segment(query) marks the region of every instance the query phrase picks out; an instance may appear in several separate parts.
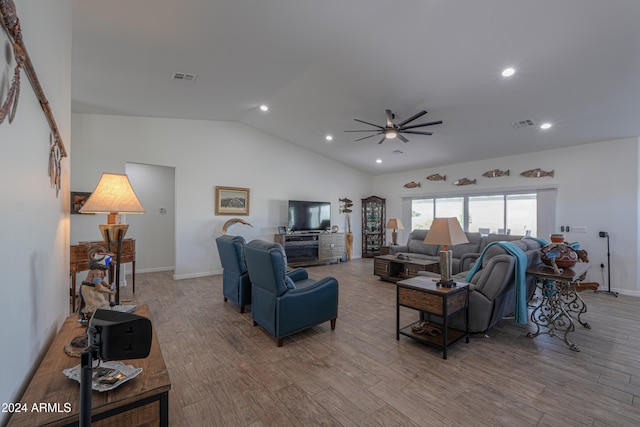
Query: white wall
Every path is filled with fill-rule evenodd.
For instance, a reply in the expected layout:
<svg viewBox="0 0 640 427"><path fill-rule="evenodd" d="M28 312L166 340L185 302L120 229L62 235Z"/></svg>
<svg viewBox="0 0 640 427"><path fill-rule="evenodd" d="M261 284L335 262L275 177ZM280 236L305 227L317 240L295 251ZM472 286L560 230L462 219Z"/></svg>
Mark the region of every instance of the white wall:
<svg viewBox="0 0 640 427"><path fill-rule="evenodd" d="M387 198L387 217L405 217L411 213L405 211L411 206L405 202L403 210L403 198L453 194L463 192L532 188L557 187L557 208L555 214L555 225L587 226L587 233L564 233L568 241L579 241L583 249L588 251L591 265L588 280L597 281L606 287L606 272L601 271L600 264L607 264L606 240L598 236L599 231L609 231L611 246L611 288L619 292L632 295L640 295L638 264L639 175L638 171L639 139L633 138L577 146L522 155L451 165L438 168L417 170L374 177L374 194ZM519 176L520 172L535 168L556 171L553 178L526 178ZM510 169L510 176L490 179L481 177L484 172L495 168ZM451 185L454 180L465 177L479 179L476 185L458 187ZM424 178L433 173L447 174L447 181L430 182ZM420 182L423 187L410 189L404 188L404 184L411 181ZM398 241L405 242L410 230L399 230Z"/></svg>
<svg viewBox="0 0 640 427"><path fill-rule="evenodd" d="M2 148L2 159L0 197L3 201L0 234L0 272L2 279L2 297L0 301L0 339L3 344L0 354L0 402L16 402L34 369L68 312L69 254L69 157L63 160L62 188L58 198L50 184L47 169L49 150L49 126L26 75L22 71L20 97L15 121L11 125L6 120L0 127L0 144ZM23 0L15 3L25 43L45 94L49 102L67 150L71 154L70 133L70 60L71 38L71 1ZM4 101L6 94L5 77L12 76L14 63L7 64L4 53L9 40L4 31L0 30L0 46L3 53L0 57L0 102ZM6 422L8 413L0 413L0 426Z"/></svg>
<svg viewBox="0 0 640 427"><path fill-rule="evenodd" d="M186 278L221 273L221 267L214 240L221 232L222 224L231 217L214 215L214 190L216 185L251 188L250 215L244 218L255 228L234 224L229 233L242 235L248 240L256 238L272 240L278 226L285 225L287 218L287 203L288 199L330 201L332 205L332 221L344 231L344 216L338 213L338 198L348 197L356 201L371 194L372 182L370 176L279 139L239 123L79 114L73 114L72 119L72 132L76 143L74 147L72 186L73 191L92 191L102 172L124 173L126 162L151 164L175 167L176 185L176 259L175 278ZM97 239L97 225L106 220L100 215L90 216L72 215L71 234L72 241ZM354 235L354 258L361 255L359 203L355 203L352 224ZM127 237L136 237L135 230L130 227Z"/></svg>

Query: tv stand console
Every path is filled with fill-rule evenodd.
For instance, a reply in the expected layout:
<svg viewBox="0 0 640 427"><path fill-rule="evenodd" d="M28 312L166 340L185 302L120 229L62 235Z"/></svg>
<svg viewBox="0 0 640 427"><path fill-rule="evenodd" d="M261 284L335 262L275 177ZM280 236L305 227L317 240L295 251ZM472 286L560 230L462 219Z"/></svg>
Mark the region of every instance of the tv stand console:
<svg viewBox="0 0 640 427"><path fill-rule="evenodd" d="M340 262L345 252L345 237L344 233L299 233L297 234L276 234L273 240L283 246L288 260L288 264L292 267Z"/></svg>

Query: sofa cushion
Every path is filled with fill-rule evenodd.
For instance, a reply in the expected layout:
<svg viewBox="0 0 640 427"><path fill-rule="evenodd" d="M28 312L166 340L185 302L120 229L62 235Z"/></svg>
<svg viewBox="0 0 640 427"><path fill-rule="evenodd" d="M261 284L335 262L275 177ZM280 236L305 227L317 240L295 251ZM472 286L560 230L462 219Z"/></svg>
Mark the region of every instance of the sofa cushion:
<svg viewBox="0 0 640 427"><path fill-rule="evenodd" d="M452 246L448 249L452 250L452 258L460 259L464 254L471 253L476 253L479 251L481 240L482 242L482 236L478 233L467 232L466 235L469 242Z"/></svg>
<svg viewBox="0 0 640 427"><path fill-rule="evenodd" d="M431 256L438 256L440 249L440 245L423 244L424 240L429 230L414 230L410 235L408 245L408 251L412 253L418 253Z"/></svg>
<svg viewBox="0 0 640 427"><path fill-rule="evenodd" d="M488 234L490 235L485 235L481 237L481 241L477 253L481 253L488 244L493 242L500 241L510 241L519 240L525 237L520 235L494 234Z"/></svg>

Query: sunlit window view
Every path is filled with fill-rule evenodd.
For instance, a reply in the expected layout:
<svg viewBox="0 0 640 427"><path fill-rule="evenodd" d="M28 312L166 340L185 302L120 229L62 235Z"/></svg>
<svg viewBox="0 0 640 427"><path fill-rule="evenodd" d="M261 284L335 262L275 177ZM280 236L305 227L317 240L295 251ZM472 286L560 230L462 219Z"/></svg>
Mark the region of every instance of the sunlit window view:
<svg viewBox="0 0 640 427"><path fill-rule="evenodd" d="M537 201L536 194L521 194L517 195L506 195L507 214L506 223L513 234L537 236Z"/></svg>
<svg viewBox="0 0 640 427"><path fill-rule="evenodd" d="M480 232L481 234L498 233L498 230L504 228L504 209L505 203L503 195L494 195L490 196L477 196L469 197L468 208L469 212L468 217L468 231L475 232Z"/></svg>
<svg viewBox="0 0 640 427"><path fill-rule="evenodd" d="M536 236L537 212L537 200L535 192L530 194L505 194L443 198L416 199L412 201L412 229L429 229L434 217L455 217L466 230L471 232L507 234Z"/></svg>
<svg viewBox="0 0 640 427"><path fill-rule="evenodd" d="M435 209L436 213L435 217L440 218L445 218L454 217L459 220L460 224L464 226L464 197L455 197L451 198L440 198L436 199L436 204Z"/></svg>
<svg viewBox="0 0 640 427"><path fill-rule="evenodd" d="M429 229L432 223L434 216L434 199L421 199L417 200L412 200L412 220L411 229Z"/></svg>

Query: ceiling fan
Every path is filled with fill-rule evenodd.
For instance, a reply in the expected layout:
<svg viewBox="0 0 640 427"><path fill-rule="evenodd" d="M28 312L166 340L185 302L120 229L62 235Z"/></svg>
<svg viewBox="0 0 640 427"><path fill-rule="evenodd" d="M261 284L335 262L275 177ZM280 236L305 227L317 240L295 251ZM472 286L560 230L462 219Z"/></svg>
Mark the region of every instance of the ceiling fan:
<svg viewBox="0 0 640 427"><path fill-rule="evenodd" d="M436 121L410 125L408 124L428 113L425 110L421 111L413 116L397 124L396 125L393 121L395 117L391 110L386 110L386 126L381 126L358 119L353 120L375 127L377 129L363 130L348 130L344 132L376 132L376 133L356 140L356 142L379 135L383 135L382 139L377 144L381 144L387 139L392 139L397 137L405 143L410 142L402 133L408 134L431 135L434 133L424 131L414 130L414 129L427 126L442 124L442 121Z"/></svg>

